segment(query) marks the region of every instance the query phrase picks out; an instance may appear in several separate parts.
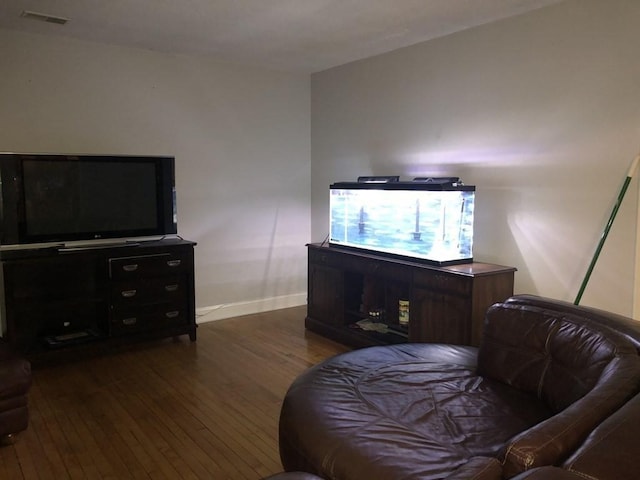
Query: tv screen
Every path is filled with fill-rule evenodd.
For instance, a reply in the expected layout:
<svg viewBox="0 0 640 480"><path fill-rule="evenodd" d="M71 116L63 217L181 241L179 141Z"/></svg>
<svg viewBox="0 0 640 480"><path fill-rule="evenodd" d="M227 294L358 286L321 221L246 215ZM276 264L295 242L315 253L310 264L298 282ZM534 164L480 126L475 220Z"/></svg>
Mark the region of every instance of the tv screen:
<svg viewBox="0 0 640 480"><path fill-rule="evenodd" d="M175 214L174 183L174 157L71 155L39 155L11 154L0 157L0 166L2 181L3 244L22 244L168 235L177 233Z"/></svg>

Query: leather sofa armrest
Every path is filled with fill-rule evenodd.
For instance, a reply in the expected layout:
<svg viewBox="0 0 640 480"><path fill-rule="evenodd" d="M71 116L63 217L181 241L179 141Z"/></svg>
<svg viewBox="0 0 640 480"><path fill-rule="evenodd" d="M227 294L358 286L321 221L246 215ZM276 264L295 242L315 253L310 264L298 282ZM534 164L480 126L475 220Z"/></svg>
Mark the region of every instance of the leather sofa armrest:
<svg viewBox="0 0 640 480"><path fill-rule="evenodd" d="M26 394L31 385L31 367L30 362L17 353L11 345L4 339L0 337L0 400Z"/></svg>
<svg viewBox="0 0 640 480"><path fill-rule="evenodd" d="M546 466L524 472L511 479L514 480L585 480L584 476L578 473L563 469L564 468L550 466Z"/></svg>
<svg viewBox="0 0 640 480"><path fill-rule="evenodd" d="M637 444L638 428L640 424L640 394L638 394L598 426L580 447L562 466L565 469L577 471L590 478L614 478L620 480L639 478L637 462L638 450Z"/></svg>
<svg viewBox="0 0 640 480"><path fill-rule="evenodd" d="M513 437L504 445L503 478L510 478L524 471L546 465L558 465L576 450L589 434L593 430L637 392L640 384L640 374L637 367L638 358L625 357L615 366L610 365L609 374L604 374L605 379L589 393L559 413Z"/></svg>

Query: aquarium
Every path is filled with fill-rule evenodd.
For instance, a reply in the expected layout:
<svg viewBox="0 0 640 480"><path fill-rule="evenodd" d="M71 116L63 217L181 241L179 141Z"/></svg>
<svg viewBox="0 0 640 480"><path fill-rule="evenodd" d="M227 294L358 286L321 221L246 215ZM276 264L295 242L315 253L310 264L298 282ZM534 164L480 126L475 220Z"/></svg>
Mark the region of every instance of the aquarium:
<svg viewBox="0 0 640 480"><path fill-rule="evenodd" d="M372 183L340 182L330 185L330 229L329 246L355 248L442 265L472 262L475 187L464 185L439 185L410 181L408 182Z"/></svg>

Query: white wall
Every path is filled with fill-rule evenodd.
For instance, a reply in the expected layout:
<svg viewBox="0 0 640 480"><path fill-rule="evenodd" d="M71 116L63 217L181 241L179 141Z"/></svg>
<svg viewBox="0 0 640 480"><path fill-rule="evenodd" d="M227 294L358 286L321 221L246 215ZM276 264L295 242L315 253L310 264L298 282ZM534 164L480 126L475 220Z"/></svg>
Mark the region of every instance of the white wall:
<svg viewBox="0 0 640 480"><path fill-rule="evenodd" d="M135 154L163 154L176 156L178 234L196 242L196 305L201 309L233 304L232 314L306 302L306 245L310 235L309 205L310 167L310 77L217 63L202 57L170 55L85 42L60 37L31 35L0 29L0 151Z"/></svg>
<svg viewBox="0 0 640 480"><path fill-rule="evenodd" d="M640 148L640 63L637 56L640 43L640 3L635 0L572 0L540 10L322 72L312 75L312 241L323 241L328 231L328 185L334 181L353 180L359 175L400 174L404 179L433 175L456 175L477 187L474 255L477 260L516 266L516 293L528 292L573 301L630 164ZM634 179L581 303L628 314L632 314L637 187Z"/></svg>

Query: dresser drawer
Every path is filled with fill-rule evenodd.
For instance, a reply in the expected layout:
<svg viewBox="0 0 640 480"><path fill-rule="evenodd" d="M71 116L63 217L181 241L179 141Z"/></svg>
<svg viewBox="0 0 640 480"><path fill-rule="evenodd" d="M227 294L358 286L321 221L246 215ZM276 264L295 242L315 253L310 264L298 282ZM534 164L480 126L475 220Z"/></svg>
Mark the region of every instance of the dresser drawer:
<svg viewBox="0 0 640 480"><path fill-rule="evenodd" d="M110 322L111 330L111 335L124 335L133 332L153 331L170 327L186 325L188 322L186 303L171 303L159 305L150 305L142 307L137 307L133 309L125 308L116 308L112 310Z"/></svg>
<svg viewBox="0 0 640 480"><path fill-rule="evenodd" d="M111 279L116 280L143 278L149 276L169 275L182 272L186 272L189 268L190 260L186 255L179 255L167 253L161 254L119 258L113 258L109 259L109 275Z"/></svg>
<svg viewBox="0 0 640 480"><path fill-rule="evenodd" d="M163 277L116 282L112 285L111 294L111 304L114 306L120 306L146 304L153 303L164 303L182 301L186 301L187 283L184 277L168 276Z"/></svg>

